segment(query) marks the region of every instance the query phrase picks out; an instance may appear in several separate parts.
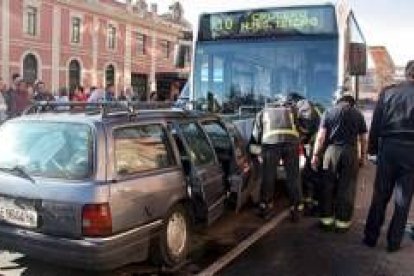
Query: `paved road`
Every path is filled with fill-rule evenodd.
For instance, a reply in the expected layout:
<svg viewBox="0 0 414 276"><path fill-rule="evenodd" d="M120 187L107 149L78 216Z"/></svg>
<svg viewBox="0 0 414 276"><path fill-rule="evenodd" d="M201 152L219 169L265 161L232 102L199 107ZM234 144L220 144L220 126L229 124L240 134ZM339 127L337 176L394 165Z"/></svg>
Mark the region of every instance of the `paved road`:
<svg viewBox="0 0 414 276"><path fill-rule="evenodd" d="M317 228L317 219L304 219L298 226L287 222L270 233L247 251L223 271L221 275L258 275L321 276L325 275L352 276L366 275L397 276L407 276L414 275L413 265L414 247L414 242L407 238L404 242L402 251L389 255L385 250L384 233L378 247L374 249L367 248L361 245L363 230L372 192L372 181L375 167L369 166L361 171L357 199L355 221L352 230L346 234L324 233ZM414 208L412 208L411 219L414 220Z"/></svg>

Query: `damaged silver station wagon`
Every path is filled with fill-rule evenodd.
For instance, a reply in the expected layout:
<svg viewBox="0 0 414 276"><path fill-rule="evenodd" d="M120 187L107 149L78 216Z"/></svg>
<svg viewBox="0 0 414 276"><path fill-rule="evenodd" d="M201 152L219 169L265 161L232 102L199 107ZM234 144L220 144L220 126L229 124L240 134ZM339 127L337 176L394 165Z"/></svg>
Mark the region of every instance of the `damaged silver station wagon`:
<svg viewBox="0 0 414 276"><path fill-rule="evenodd" d="M237 209L257 191L254 169L243 142L235 128L226 124L217 116L176 109L140 109L118 103L102 103L98 105L73 103L59 104L42 103L32 107L23 116L6 122L0 128L0 249L11 250L23 253L30 257L71 266L101 270L112 269L129 263L145 261L150 257L159 264L174 266L184 261L189 253L191 228L193 224L210 225L223 214L228 200L233 198Z"/></svg>

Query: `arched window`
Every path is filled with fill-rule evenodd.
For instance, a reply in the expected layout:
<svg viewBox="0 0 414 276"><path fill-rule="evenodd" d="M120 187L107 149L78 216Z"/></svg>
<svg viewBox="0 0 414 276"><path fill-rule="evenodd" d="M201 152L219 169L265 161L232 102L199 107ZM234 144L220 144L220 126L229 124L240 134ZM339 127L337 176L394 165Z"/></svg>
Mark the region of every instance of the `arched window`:
<svg viewBox="0 0 414 276"><path fill-rule="evenodd" d="M111 85L109 84L115 85L115 69L113 65L108 65L106 69L105 75L106 81L106 85Z"/></svg>
<svg viewBox="0 0 414 276"><path fill-rule="evenodd" d="M38 76L38 62L36 57L32 54L27 54L24 59L23 62L23 77L26 81L30 83L34 83L37 80Z"/></svg>
<svg viewBox="0 0 414 276"><path fill-rule="evenodd" d="M72 60L69 65L69 86L71 90L72 91L76 86L80 86L81 84L81 67L79 61L75 60Z"/></svg>

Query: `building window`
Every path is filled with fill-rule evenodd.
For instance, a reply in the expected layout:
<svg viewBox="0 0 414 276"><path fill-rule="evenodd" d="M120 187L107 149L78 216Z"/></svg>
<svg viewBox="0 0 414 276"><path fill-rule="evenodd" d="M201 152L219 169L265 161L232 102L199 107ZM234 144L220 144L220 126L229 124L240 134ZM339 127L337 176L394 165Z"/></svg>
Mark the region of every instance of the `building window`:
<svg viewBox="0 0 414 276"><path fill-rule="evenodd" d="M131 74L131 86L132 86L135 93L137 93L138 97L138 98L140 101L144 101L147 99L148 83L148 77L146 74L132 73Z"/></svg>
<svg viewBox="0 0 414 276"><path fill-rule="evenodd" d="M185 65L189 65L191 61L191 47L185 47Z"/></svg>
<svg viewBox="0 0 414 276"><path fill-rule="evenodd" d="M29 83L33 83L37 80L38 76L38 62L36 57L32 54L27 54L24 59L23 62L23 78Z"/></svg>
<svg viewBox="0 0 414 276"><path fill-rule="evenodd" d="M111 49L115 49L116 47L116 27L114 25L110 24L109 23L108 30L108 48Z"/></svg>
<svg viewBox="0 0 414 276"><path fill-rule="evenodd" d="M111 85L115 85L115 69L113 65L108 65L106 69L105 74L106 86Z"/></svg>
<svg viewBox="0 0 414 276"><path fill-rule="evenodd" d="M140 55L145 55L146 53L146 43L147 39L146 35L138 33L137 36L137 54Z"/></svg>
<svg viewBox="0 0 414 276"><path fill-rule="evenodd" d="M37 26L38 10L37 8L32 6L28 6L26 9L26 34L33 36L36 36L37 34Z"/></svg>
<svg viewBox="0 0 414 276"><path fill-rule="evenodd" d="M72 60L69 65L69 83L70 91L73 91L76 87L81 85L81 67L79 61L75 60Z"/></svg>
<svg viewBox="0 0 414 276"><path fill-rule="evenodd" d="M162 40L161 43L162 54L163 58L168 58L166 59L170 58L171 44L170 42L166 40Z"/></svg>
<svg viewBox="0 0 414 276"><path fill-rule="evenodd" d="M74 43L80 43L81 41L81 18L77 17L73 17L72 20L72 25L71 42Z"/></svg>

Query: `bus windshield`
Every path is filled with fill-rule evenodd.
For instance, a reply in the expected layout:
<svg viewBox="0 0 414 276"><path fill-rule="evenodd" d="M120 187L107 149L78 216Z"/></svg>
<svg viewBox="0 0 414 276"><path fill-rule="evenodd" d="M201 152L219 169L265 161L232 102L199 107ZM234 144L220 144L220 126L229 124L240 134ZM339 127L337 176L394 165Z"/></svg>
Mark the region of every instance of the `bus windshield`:
<svg viewBox="0 0 414 276"><path fill-rule="evenodd" d="M338 38L329 37L313 38L303 37L296 39L243 39L216 41L199 41L196 46L194 78L194 98L201 109L207 109L213 101L216 111L223 113L237 113L240 107L253 107L274 100L279 96L295 92L301 94L311 100L326 105L330 105L332 101L332 96L337 87L338 73Z"/></svg>

